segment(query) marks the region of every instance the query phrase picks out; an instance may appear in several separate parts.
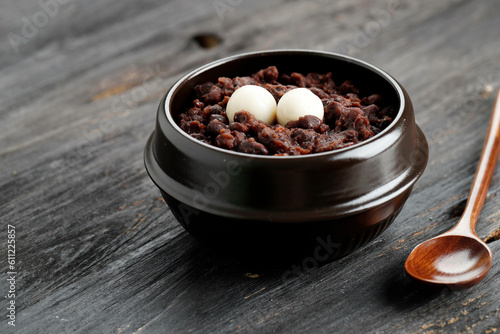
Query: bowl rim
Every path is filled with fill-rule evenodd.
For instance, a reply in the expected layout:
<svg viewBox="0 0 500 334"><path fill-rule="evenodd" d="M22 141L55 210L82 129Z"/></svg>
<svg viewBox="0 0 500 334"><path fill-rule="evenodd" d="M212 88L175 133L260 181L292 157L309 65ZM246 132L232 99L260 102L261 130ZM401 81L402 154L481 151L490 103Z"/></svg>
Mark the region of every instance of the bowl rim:
<svg viewBox="0 0 500 334"><path fill-rule="evenodd" d="M337 53L325 51L302 49L274 49L270 50L248 52L237 54L219 59L198 67L184 75L173 84L160 104L160 108L173 128L184 137L206 148L231 155L242 157L258 159L309 159L316 157L341 154L369 144L391 131L403 116L403 112L405 108L406 102L402 87L393 77L383 70L378 67L360 59ZM368 139L347 147L325 152L288 156L262 155L239 152L221 148L203 142L191 136L181 129L167 110L170 109L168 105L179 88L190 79L203 72L232 61L247 57L255 56L278 55L281 54L285 55L298 54L306 54L331 58L338 58L346 62L354 63L374 72L390 83L397 93L400 103L396 116L388 126L379 133Z"/></svg>

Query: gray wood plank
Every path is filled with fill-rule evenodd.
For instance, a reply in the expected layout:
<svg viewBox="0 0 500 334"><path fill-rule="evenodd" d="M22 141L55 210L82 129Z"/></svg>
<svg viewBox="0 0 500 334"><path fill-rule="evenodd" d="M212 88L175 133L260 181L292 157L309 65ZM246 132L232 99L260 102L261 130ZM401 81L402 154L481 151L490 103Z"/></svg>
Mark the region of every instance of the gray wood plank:
<svg viewBox="0 0 500 334"><path fill-rule="evenodd" d="M490 238L495 258L492 270L482 283L466 291L426 288L410 280L403 271L404 260L414 246L454 225L465 204L484 139L496 89L500 86L499 2L494 0L350 1L167 1L62 1L53 17L40 5L57 1L6 1L2 3L0 13L0 207L1 233L0 254L7 254L6 231L9 224L16 227L16 328L7 325L5 300L2 304L0 332L41 333L235 333L329 333L333 332L406 333L493 333L500 329L500 258L500 241ZM429 140L431 153L428 168L395 223L376 240L350 256L318 268L306 269L298 262L299 274L285 277L286 269L266 270L240 264L197 243L176 222L144 170L141 156L146 140L153 128L156 108L163 93L182 73L215 59L242 52L277 48L305 48L347 53L388 70L408 91L415 107L417 121ZM500 176L494 177L477 232L483 239L499 227ZM21 35L26 21L43 23L43 13L48 21L14 50L8 33ZM204 49L192 38L201 33L218 35L221 44ZM8 293L6 255L2 255L0 292Z"/></svg>

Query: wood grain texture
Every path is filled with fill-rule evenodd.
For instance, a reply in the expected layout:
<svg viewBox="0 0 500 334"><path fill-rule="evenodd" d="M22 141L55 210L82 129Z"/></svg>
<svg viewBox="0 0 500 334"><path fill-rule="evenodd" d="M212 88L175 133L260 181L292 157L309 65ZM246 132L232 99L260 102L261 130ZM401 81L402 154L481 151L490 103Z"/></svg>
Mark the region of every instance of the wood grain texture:
<svg viewBox="0 0 500 334"><path fill-rule="evenodd" d="M395 1L371 0L337 1L260 0L256 1L171 1L141 0L68 1L56 7L58 12L43 22L44 1L2 1L0 16L0 236L0 295L7 293L7 224L16 227L16 328L6 325L6 303L1 302L0 333L37 333L304 333L359 332L382 333L492 333L500 331L500 241L490 237L495 262L484 281L467 291L436 290L418 285L405 276L403 264L413 246L452 227L463 211L488 126L494 95L500 83L500 45L498 41L500 2L493 0ZM430 149L429 166L394 224L373 242L348 257L319 268L305 268L298 262L295 275L284 278L285 271L250 268L196 243L174 220L143 168L142 153L147 138L153 129L157 104L168 87L185 72L215 59L242 52L276 48L306 48L346 53L380 66L402 83L413 100L417 122L428 138ZM477 230L482 239L500 228L499 173L493 178ZM23 36L23 26L36 19L40 27L14 49L8 36ZM204 49L193 36L210 33L220 38L220 44Z"/></svg>

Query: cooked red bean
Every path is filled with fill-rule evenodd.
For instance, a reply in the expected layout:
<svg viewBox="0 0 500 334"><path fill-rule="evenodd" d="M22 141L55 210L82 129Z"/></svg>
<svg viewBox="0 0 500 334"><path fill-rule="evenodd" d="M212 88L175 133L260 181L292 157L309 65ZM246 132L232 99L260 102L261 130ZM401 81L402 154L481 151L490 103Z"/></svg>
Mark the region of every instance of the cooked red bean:
<svg viewBox="0 0 500 334"><path fill-rule="evenodd" d="M255 138L251 137L247 139L240 142L238 146L238 151L245 153L255 154L268 155L268 151L266 147L262 144L256 141Z"/></svg>
<svg viewBox="0 0 500 334"><path fill-rule="evenodd" d="M215 136L219 135L222 129L226 129L228 126L219 120L218 119L214 119L208 124L207 129L208 134Z"/></svg>

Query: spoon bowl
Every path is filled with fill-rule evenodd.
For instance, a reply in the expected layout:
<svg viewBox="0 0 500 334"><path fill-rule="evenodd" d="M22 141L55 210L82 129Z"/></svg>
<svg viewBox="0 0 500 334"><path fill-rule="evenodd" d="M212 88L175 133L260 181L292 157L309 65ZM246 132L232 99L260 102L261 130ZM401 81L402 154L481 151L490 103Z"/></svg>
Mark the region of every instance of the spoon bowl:
<svg viewBox="0 0 500 334"><path fill-rule="evenodd" d="M492 250L476 235L475 228L491 182L500 151L500 90L499 90L493 110L487 135L465 209L458 223L450 230L417 246L408 257L405 264L405 270L411 277L424 282L439 285L445 285L451 288L466 288L478 283L486 276L492 265Z"/></svg>
<svg viewBox="0 0 500 334"><path fill-rule="evenodd" d="M442 284L459 288L466 288L478 283L486 276L491 267L492 261L492 253L489 247L482 241L475 237L448 234L439 236L423 243L416 247L409 257L405 265L405 270L413 277L419 280L434 284Z"/></svg>

